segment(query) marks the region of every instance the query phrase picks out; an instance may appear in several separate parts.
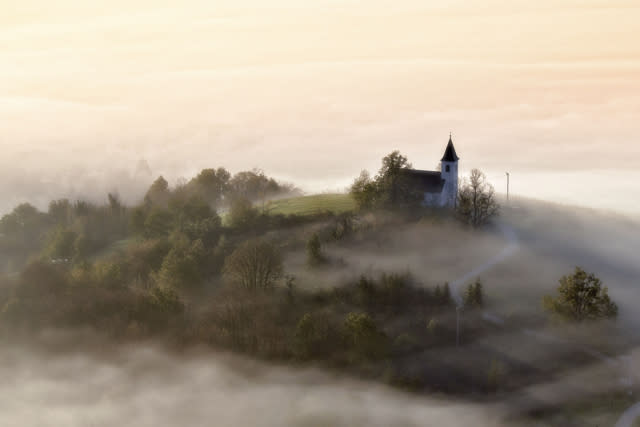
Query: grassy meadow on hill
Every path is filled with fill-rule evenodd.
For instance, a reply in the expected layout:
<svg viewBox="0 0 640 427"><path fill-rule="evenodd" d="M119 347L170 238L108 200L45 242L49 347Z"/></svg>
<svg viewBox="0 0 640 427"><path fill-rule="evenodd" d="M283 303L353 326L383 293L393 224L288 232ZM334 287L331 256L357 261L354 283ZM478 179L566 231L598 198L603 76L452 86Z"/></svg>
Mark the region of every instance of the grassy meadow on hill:
<svg viewBox="0 0 640 427"><path fill-rule="evenodd" d="M319 194L274 200L267 203L265 208L268 213L272 214L295 215L304 215L315 214L325 212L331 212L337 214L354 211L356 206L354 201L350 195L345 193L323 193Z"/></svg>

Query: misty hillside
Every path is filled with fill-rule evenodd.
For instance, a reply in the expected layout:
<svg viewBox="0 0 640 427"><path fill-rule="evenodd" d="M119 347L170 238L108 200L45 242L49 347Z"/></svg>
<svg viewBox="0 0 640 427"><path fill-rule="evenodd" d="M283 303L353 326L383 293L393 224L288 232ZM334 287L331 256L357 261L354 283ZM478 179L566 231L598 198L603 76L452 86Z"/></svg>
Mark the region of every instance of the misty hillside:
<svg viewBox="0 0 640 427"><path fill-rule="evenodd" d="M298 388L315 378L325 385L319 396L352 389L356 400L366 398L357 390L375 383L381 396L398 396L392 407L406 406L405 396L384 387L410 392L437 403L444 395L471 417L477 414L486 425L526 425L539 419L555 427L595 418L611 421L618 409L630 404L629 387L635 384L630 369L638 342L637 282L640 272L635 260L640 234L637 220L598 211L521 199L498 202L490 186L478 186L490 207L488 216L474 216L465 198L475 181L462 181L455 208L423 206L411 187L403 186L405 176L383 167L373 180L361 174L347 194L299 195L299 190L254 170L230 174L225 168L205 169L191 179L171 185L161 176L149 186L141 203L128 205L110 192L105 203L63 199L51 201L46 212L24 202L0 219L0 246L4 271L0 281L0 338L14 350L1 353L16 382L43 358L52 360L53 371L42 370L43 388L33 395L19 388L21 398L34 401L42 390L58 390L49 377L74 368L64 358L83 359L85 368L114 373L92 385L73 378L99 395L106 386L135 387L123 379L145 365L144 380L164 384L206 373L199 387L225 395L217 380L247 386L255 382L258 395L285 380L297 385L277 391L297 403ZM595 275L608 288L609 304L590 321L560 320L563 311L551 312L546 301L577 267ZM357 425L369 425L372 411L354 412L347 405L334 415L273 411L267 425L314 425L326 422L339 426L351 413ZM102 425L121 421L122 412L106 413L95 418L82 414L83 419ZM414 416L391 413L388 417L399 425L419 425ZM607 409L592 413L584 409L610 395ZM57 415L53 405L51 419L73 425L80 418ZM230 411L227 423L251 422L244 414ZM598 389L575 391L577 381L598 382ZM91 400L72 407L79 414L98 404ZM184 418L198 420L209 410L204 406ZM149 393L145 382L130 393L140 396ZM134 420L144 424L156 421L153 415ZM29 351L34 357L18 361L20 351ZM166 364L186 364L167 374ZM442 413L448 424L461 425L462 417L450 420ZM405 159L397 151L382 160ZM11 416L29 418L15 407ZM64 408L74 394L66 394L61 404ZM487 178L478 170L475 174L480 184ZM80 349L68 345L75 341L84 343ZM121 360L124 370L112 371ZM190 396L183 389L173 396ZM336 385L335 375L345 378Z"/></svg>
<svg viewBox="0 0 640 427"><path fill-rule="evenodd" d="M180 0L0 0L0 427L172 427L176 426L321 427L640 427L640 2L636 0Z"/></svg>

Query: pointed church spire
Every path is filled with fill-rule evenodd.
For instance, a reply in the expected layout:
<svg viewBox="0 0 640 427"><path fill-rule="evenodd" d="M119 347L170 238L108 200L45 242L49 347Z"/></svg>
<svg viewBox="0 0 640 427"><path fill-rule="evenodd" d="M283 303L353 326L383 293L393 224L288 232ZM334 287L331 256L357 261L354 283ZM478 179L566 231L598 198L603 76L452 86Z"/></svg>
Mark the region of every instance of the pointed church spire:
<svg viewBox="0 0 640 427"><path fill-rule="evenodd" d="M453 145L451 131L450 133L450 137L443 157L440 161L449 162L454 162L459 160L459 158L457 154Z"/></svg>

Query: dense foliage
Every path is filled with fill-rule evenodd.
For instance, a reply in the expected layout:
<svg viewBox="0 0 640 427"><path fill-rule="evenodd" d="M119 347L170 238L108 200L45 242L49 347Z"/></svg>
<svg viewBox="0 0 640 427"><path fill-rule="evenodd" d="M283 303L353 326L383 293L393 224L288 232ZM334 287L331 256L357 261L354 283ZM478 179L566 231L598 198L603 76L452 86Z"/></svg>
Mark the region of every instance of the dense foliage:
<svg viewBox="0 0 640 427"><path fill-rule="evenodd" d="M350 193L354 198L359 209L384 208L391 208L395 209L418 205L423 197L413 186L404 171L412 167L407 158L398 151L394 151L382 159L382 165L375 177L371 178L367 171L362 171L359 177L355 180L350 189Z"/></svg>
<svg viewBox="0 0 640 427"><path fill-rule="evenodd" d="M401 170L409 165L397 151L384 159L382 171L369 183L375 187L374 205L385 209L358 214L348 212L337 215L327 212L304 215L270 215L262 206L261 197L276 191L274 181L254 171L231 176L223 169L206 169L192 180L171 188L161 176L152 184L139 206L126 207L111 193L104 205L64 200L53 201L45 213L25 203L0 219L0 248L11 262L4 267L9 274L0 275L0 337L35 334L49 328L94 330L115 340L160 339L179 345L206 345L270 359L320 363L404 387L456 391L475 387L496 391L503 380L503 367L494 354L479 360L477 378L453 367L431 350L446 350L455 347L458 321L449 286L424 283L408 273L371 273L348 279L332 270L343 266L337 246L347 249L358 241L370 239L380 246L384 236L399 226L414 226L424 211L410 215L405 211L387 212L387 206L412 200L402 187ZM561 280L561 296L547 301L555 312L579 318L593 318L595 312L612 316L616 309L597 279L581 274ZM486 302L482 284L478 281L467 288L461 322L462 342L469 345L487 333L489 326L480 320L481 308ZM576 311L573 299L577 294L600 300L597 310L588 304ZM296 277L287 263L298 256L303 273ZM320 286L313 279L324 273L334 282ZM221 218L217 211L222 205L226 211Z"/></svg>

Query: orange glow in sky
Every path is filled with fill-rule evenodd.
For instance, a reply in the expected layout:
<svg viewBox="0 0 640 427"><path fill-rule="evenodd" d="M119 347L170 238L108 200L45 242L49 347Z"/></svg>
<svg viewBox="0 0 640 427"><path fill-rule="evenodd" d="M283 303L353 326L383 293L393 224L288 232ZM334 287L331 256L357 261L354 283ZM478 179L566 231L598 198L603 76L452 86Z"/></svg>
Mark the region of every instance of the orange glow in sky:
<svg viewBox="0 0 640 427"><path fill-rule="evenodd" d="M191 176L203 167L225 166L232 171L257 167L312 191L344 188L363 168L375 170L381 157L395 148L407 154L416 168L434 168L452 130L463 172L479 166L502 192L505 171L511 171L514 194L634 213L640 213L640 25L640 3L634 0L572 0L326 1L104 1L0 1L0 184L4 211L23 199L38 203L57 196L102 194L115 188L131 201L148 184L130 185L137 161L145 158L155 175L163 174L171 180Z"/></svg>

